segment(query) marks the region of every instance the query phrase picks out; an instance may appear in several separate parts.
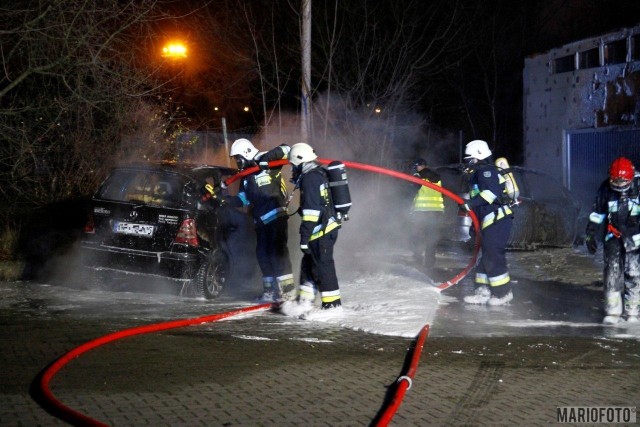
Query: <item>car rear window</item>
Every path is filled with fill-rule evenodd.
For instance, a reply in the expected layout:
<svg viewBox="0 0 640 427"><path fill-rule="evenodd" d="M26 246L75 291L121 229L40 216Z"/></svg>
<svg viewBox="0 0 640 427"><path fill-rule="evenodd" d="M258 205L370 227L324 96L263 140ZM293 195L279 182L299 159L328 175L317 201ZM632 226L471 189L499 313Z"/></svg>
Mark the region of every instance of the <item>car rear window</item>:
<svg viewBox="0 0 640 427"><path fill-rule="evenodd" d="M182 190L187 180L185 177L178 175L161 171L145 170L115 170L107 179L103 184L96 196L97 198L115 201L141 203L176 208L181 207L182 197Z"/></svg>

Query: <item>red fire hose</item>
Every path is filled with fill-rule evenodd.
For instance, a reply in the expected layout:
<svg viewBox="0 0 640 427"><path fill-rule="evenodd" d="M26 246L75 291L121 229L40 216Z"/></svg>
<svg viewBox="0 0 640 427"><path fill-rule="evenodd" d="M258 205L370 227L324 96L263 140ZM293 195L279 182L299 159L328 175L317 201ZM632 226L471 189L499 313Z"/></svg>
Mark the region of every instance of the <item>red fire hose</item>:
<svg viewBox="0 0 640 427"><path fill-rule="evenodd" d="M417 338L415 347L409 368L406 374L399 377L393 397L380 416L374 424L377 427L386 427L397 411L403 399L406 392L411 386L417 367L423 346L429 331L428 323L421 330ZM459 204L465 203L461 198L447 189L410 175L376 166L347 161L342 161L347 167L386 175L425 186L435 190ZM474 212L469 212L476 232L474 251L472 258L465 268L454 277L437 285L437 289L444 290L461 281L475 265L480 246L479 222ZM242 171L224 182L230 184L242 177L258 171L257 166ZM268 163L270 167L280 166L288 163L285 159ZM322 159L317 160L324 164L329 164L332 160Z"/></svg>
<svg viewBox="0 0 640 427"><path fill-rule="evenodd" d="M184 319L153 324L127 329L103 336L76 347L58 359L43 372L39 382L43 403L53 410L58 418L76 425L102 426L106 425L65 405L56 398L50 389L49 384L53 377L72 360L93 349L123 338L216 321L240 314L269 309L272 304L261 304L227 312L190 319ZM398 378L396 393L375 426L386 426L391 420L400 405L406 391L410 388L417 366L421 352L429 330L429 325L425 325L418 336L410 365L406 374ZM462 199L448 190L415 177L395 171L375 166L345 161L344 164L349 167L387 175L429 187L452 199L459 204L463 203ZM441 290L446 289L461 280L474 265L479 248L479 241L476 237L475 250L471 261L464 270L453 278L436 286ZM257 166L242 171L224 182L228 185L240 178L260 170ZM288 163L285 159L268 163L270 167L280 166ZM470 212L474 227L478 232L479 224L476 215ZM317 159L324 164L328 164L331 160Z"/></svg>
<svg viewBox="0 0 640 427"><path fill-rule="evenodd" d="M123 330L103 336L78 346L58 359L44 371L40 379L40 388L44 403L54 410L59 418L75 425L98 426L106 426L106 425L65 405L54 396L49 387L50 380L67 364L75 358L93 349L114 341L127 337L205 323L218 321L230 317L250 312L269 309L272 304L261 304L232 311L189 319L183 319L147 325Z"/></svg>
<svg viewBox="0 0 640 427"><path fill-rule="evenodd" d="M342 161L347 167L390 176L399 179L426 186L439 192L445 196L451 199L459 205L465 202L458 196L447 189L413 176L377 166L348 161ZM476 236L473 255L470 261L464 269L452 278L437 285L437 289L444 290L456 284L466 276L475 265L480 246L479 231L479 221L474 213L470 210L469 214L476 232ZM229 178L224 183L228 185L245 176L256 172L260 170L258 166L248 168ZM269 162L269 167L275 167L287 164L288 160L278 160ZM329 164L332 160L318 158L318 161L323 164Z"/></svg>
<svg viewBox="0 0 640 427"><path fill-rule="evenodd" d="M429 326L428 324L423 327L418 335L409 366L406 374L399 377L397 381L397 387L392 399L385 409L382 414L373 425L377 427L382 427L387 426L397 411L407 390L411 388L413 380L424 344L429 331Z"/></svg>

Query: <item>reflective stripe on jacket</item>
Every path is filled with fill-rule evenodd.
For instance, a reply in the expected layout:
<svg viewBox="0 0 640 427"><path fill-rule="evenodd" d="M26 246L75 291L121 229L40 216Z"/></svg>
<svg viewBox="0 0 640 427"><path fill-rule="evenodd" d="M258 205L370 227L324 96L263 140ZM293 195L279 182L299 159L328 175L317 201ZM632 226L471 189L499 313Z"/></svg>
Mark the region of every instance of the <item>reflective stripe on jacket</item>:
<svg viewBox="0 0 640 427"><path fill-rule="evenodd" d="M427 211L444 212L444 203L442 194L436 190L426 186L422 185L413 200L413 211ZM442 181L434 182L435 185L442 186ZM426 178L425 181L430 182Z"/></svg>

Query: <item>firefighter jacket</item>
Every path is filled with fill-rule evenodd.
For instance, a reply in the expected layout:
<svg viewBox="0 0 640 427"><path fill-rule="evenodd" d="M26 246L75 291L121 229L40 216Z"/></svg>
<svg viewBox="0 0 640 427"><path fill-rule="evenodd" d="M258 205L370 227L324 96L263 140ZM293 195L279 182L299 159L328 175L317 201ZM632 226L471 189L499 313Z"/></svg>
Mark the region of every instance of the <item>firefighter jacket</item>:
<svg viewBox="0 0 640 427"><path fill-rule="evenodd" d="M254 222L258 227L269 223L278 218L287 217L286 207L287 195L287 188L282 176L282 166L259 171L243 178L240 184L240 189L237 195L231 197L226 200L230 205L236 207L251 206ZM289 147L285 145L280 145L267 152L262 152L257 154L254 161L266 166L268 162L287 158Z"/></svg>
<svg viewBox="0 0 640 427"><path fill-rule="evenodd" d="M626 250L634 250L640 248L640 203L637 186L635 184L625 193L612 190L607 179L600 184L592 211L589 216L589 222L587 226L587 234L605 242L613 238L623 239Z"/></svg>
<svg viewBox="0 0 640 427"><path fill-rule="evenodd" d="M511 218L513 214L512 210L507 204L503 202L503 195L505 192L505 179L494 164L485 160L481 160L476 164L470 179L470 199L467 204L474 212L480 221L482 230L495 222L507 217Z"/></svg>
<svg viewBox="0 0 640 427"><path fill-rule="evenodd" d="M300 228L300 243L301 247L306 247L309 242L319 238L339 228L340 224L336 219L329 187L329 181L325 170L318 164L314 162L310 162L304 165L303 171L299 181L300 195L300 207L299 211L302 216Z"/></svg>
<svg viewBox="0 0 640 427"><path fill-rule="evenodd" d="M442 193L427 186L421 185L413 200L413 211L432 212L444 212L444 202ZM442 185L441 179L439 174L427 168L425 168L420 171L415 173L414 176L441 187Z"/></svg>

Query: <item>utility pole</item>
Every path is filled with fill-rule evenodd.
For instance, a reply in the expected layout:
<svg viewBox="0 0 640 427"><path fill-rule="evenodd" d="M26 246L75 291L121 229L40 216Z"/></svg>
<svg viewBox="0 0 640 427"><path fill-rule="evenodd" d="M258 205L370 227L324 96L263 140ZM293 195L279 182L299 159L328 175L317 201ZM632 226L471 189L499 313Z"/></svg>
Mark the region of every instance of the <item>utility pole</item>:
<svg viewBox="0 0 640 427"><path fill-rule="evenodd" d="M311 58L310 54L311 44L311 0L302 0L302 38L301 42L302 58L302 76L301 99L301 141L309 143L309 139L311 126L310 124L311 118L311 100L310 96L311 78Z"/></svg>
<svg viewBox="0 0 640 427"><path fill-rule="evenodd" d="M227 160L227 166L231 167L230 162L229 152L227 134L226 118L222 117L222 125L224 144L225 148L225 152Z"/></svg>

